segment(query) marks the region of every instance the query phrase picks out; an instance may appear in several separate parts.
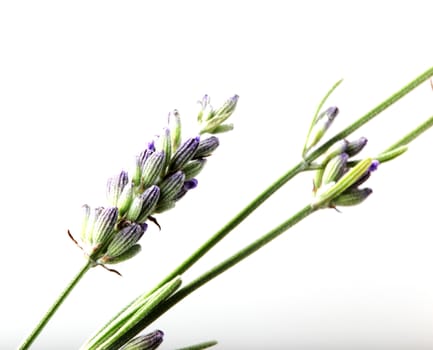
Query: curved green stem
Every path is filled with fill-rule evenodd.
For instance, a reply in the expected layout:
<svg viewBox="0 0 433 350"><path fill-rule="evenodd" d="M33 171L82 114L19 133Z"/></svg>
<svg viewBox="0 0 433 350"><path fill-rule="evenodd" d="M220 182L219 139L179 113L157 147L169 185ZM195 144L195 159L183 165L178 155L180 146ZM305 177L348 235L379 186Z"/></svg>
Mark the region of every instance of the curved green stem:
<svg viewBox="0 0 433 350"><path fill-rule="evenodd" d="M190 256L157 285L150 293L157 289L178 275L182 274L187 270L205 254L211 249L246 218L275 192L295 176L305 170L309 170L309 164L325 153L328 148L336 142L348 136L390 106L396 102L429 78L433 76L433 67L432 67L420 75L369 112L360 118L329 140L299 163L292 168L265 190L224 226ZM338 82L331 91L340 83Z"/></svg>
<svg viewBox="0 0 433 350"><path fill-rule="evenodd" d="M382 152L383 153L394 150L395 149L399 147L404 146L408 144L420 135L431 127L433 126L433 116L431 116L431 117L421 124L416 128L399 140Z"/></svg>
<svg viewBox="0 0 433 350"><path fill-rule="evenodd" d="M317 210L309 204L303 208L294 215L270 231L266 234L250 244L227 259L223 261L194 280L180 289L170 297L161 303L144 318L137 323L123 338L118 339L116 344L121 345L146 327L173 306L197 289L235 265L249 256L258 250L296 224Z"/></svg>
<svg viewBox="0 0 433 350"><path fill-rule="evenodd" d="M46 325L57 310L66 298L88 270L92 267L92 263L89 261L87 261L77 274L70 282L43 317L28 337L24 341L20 346L20 350L28 349L41 332Z"/></svg>

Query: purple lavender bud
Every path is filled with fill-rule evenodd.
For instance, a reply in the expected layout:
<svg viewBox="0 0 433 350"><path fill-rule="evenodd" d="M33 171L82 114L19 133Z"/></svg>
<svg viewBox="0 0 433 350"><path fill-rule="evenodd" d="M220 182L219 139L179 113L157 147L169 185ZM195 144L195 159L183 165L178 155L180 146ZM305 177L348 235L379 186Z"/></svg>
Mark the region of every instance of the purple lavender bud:
<svg viewBox="0 0 433 350"><path fill-rule="evenodd" d="M339 111L338 107L332 106L334 107L329 107L325 112L325 114L328 118L329 121L331 121L336 118L339 112Z"/></svg>
<svg viewBox="0 0 433 350"><path fill-rule="evenodd" d="M132 223L132 224L123 228L118 232L114 236L112 240L108 246L105 254L107 257L114 258L122 254L130 248L137 243L144 233L147 228L147 225L143 226L138 224Z"/></svg>
<svg viewBox="0 0 433 350"><path fill-rule="evenodd" d="M364 148L368 141L367 138L363 137L362 137L357 140L349 142L348 144L345 152L351 157L360 153L363 148Z"/></svg>
<svg viewBox="0 0 433 350"><path fill-rule="evenodd" d="M153 139L152 141L148 142L148 144L147 148L151 153L155 152L156 148L155 150L155 143Z"/></svg>
<svg viewBox="0 0 433 350"><path fill-rule="evenodd" d="M117 206L117 203L120 196L124 188L128 182L128 175L126 171L120 171L122 172L118 175L108 179L107 184L107 192L106 190L107 197L109 204L113 206Z"/></svg>
<svg viewBox="0 0 433 350"><path fill-rule="evenodd" d="M160 195L160 189L158 186L154 185L145 190L140 196L143 202L143 203L140 214L137 218L137 222L139 223L144 222L147 218L152 212L156 206L158 202Z"/></svg>
<svg viewBox="0 0 433 350"><path fill-rule="evenodd" d="M110 241L112 236L113 236L115 224L116 224L118 216L118 207L110 207L108 208L104 208L99 214L95 222L92 232L91 239L91 243L97 246L106 245Z"/></svg>
<svg viewBox="0 0 433 350"><path fill-rule="evenodd" d="M177 172L165 178L159 185L159 187L161 192L160 201L165 201L170 200L175 197L175 196L183 186L185 180L185 176L183 172L181 171L177 171Z"/></svg>
<svg viewBox="0 0 433 350"><path fill-rule="evenodd" d="M219 145L219 140L218 138L214 136L210 136L209 138L202 140L201 140L195 153L193 159L197 159L201 158L206 157L212 154L212 153Z"/></svg>
<svg viewBox="0 0 433 350"><path fill-rule="evenodd" d="M378 160L373 160L370 166L369 171L372 172L376 171L380 163Z"/></svg>
<svg viewBox="0 0 433 350"><path fill-rule="evenodd" d="M185 175L185 179L188 180L192 179L200 173L207 162L206 159L201 158L199 159L191 160L185 165L181 168Z"/></svg>
<svg viewBox="0 0 433 350"><path fill-rule="evenodd" d="M196 188L198 184L198 180L194 178L189 180L188 180L184 182L184 186L183 186L186 190L190 190Z"/></svg>
<svg viewBox="0 0 433 350"><path fill-rule="evenodd" d="M182 168L188 161L192 159L199 145L200 141L200 137L199 136L192 138L185 141L177 150L173 156L170 163L170 168L169 166L170 171L176 171Z"/></svg>
<svg viewBox="0 0 433 350"><path fill-rule="evenodd" d="M164 334L161 330L157 330L153 332L143 336L139 336L129 341L118 350L154 350L162 343Z"/></svg>
<svg viewBox="0 0 433 350"><path fill-rule="evenodd" d="M142 172L141 181L141 185L143 188L147 188L155 183L163 170L165 162L165 156L164 152L153 152L146 161L143 167Z"/></svg>

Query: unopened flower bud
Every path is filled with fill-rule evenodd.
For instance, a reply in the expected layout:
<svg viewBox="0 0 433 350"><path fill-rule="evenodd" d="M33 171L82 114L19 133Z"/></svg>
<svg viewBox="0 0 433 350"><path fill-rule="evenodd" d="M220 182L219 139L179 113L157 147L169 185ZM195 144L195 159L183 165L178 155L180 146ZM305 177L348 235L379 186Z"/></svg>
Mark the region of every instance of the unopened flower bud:
<svg viewBox="0 0 433 350"><path fill-rule="evenodd" d="M185 179L188 180L193 178L197 176L202 170L206 163L206 159L201 158L199 159L189 161L186 165L184 165L181 169L182 171L185 175Z"/></svg>
<svg viewBox="0 0 433 350"><path fill-rule="evenodd" d="M156 206L158 202L160 195L160 190L158 186L154 185L145 190L140 196L142 198L143 202L142 208L137 220L138 223L144 222L147 218L152 212Z"/></svg>
<svg viewBox="0 0 433 350"><path fill-rule="evenodd" d="M130 259L134 257L141 252L141 246L140 244L136 244L132 246L127 250L121 254L117 256L110 256L106 254L105 254L99 259L98 260L99 263L106 264L117 264L125 261Z"/></svg>
<svg viewBox="0 0 433 350"><path fill-rule="evenodd" d="M320 141L325 133L329 128L339 112L339 109L336 107L330 107L325 111L320 114L317 118L314 125L309 134L306 145L306 151L310 150L313 147Z"/></svg>
<svg viewBox="0 0 433 350"><path fill-rule="evenodd" d="M193 178L185 181L182 187L173 199L175 201L177 201L183 197L188 191L197 187L198 183L197 179Z"/></svg>
<svg viewBox="0 0 433 350"><path fill-rule="evenodd" d="M359 189L357 188L350 188L344 192L339 196L335 199L331 201L331 206L352 206L357 205L361 203L373 192L372 189L368 188Z"/></svg>
<svg viewBox="0 0 433 350"><path fill-rule="evenodd" d="M343 153L336 156L329 161L325 167L322 177L322 182L325 184L338 181L339 179L344 173L346 169L346 164L348 159L348 155L345 153Z"/></svg>
<svg viewBox="0 0 433 350"><path fill-rule="evenodd" d="M138 186L139 185L142 174L142 170L145 163L149 156L154 152L147 148L139 154L136 158L136 166L134 175L133 180L134 185Z"/></svg>
<svg viewBox="0 0 433 350"><path fill-rule="evenodd" d="M194 159L203 158L201 157L206 157L212 154L213 151L219 146L219 142L218 138L214 136L210 136L209 138L201 140L197 149L194 155Z"/></svg>
<svg viewBox="0 0 433 350"><path fill-rule="evenodd" d="M171 141L170 131L168 128L164 128L162 134L159 136L155 145L156 151L161 151L164 153L165 159L163 166L164 170L170 160L172 152Z"/></svg>
<svg viewBox="0 0 433 350"><path fill-rule="evenodd" d="M104 208L99 214L95 222L92 232L92 236L91 243L96 247L107 244L113 235L115 225L117 221L118 215L118 207L110 207L108 208Z"/></svg>
<svg viewBox="0 0 433 350"><path fill-rule="evenodd" d="M146 161L143 167L141 181L141 187L146 188L152 185L156 182L164 167L165 161L165 156L164 152L153 152Z"/></svg>
<svg viewBox="0 0 433 350"><path fill-rule="evenodd" d="M351 157L360 153L363 148L364 148L368 141L367 138L363 137L361 137L357 140L355 140L348 143L347 148L345 152Z"/></svg>
<svg viewBox="0 0 433 350"><path fill-rule="evenodd" d="M123 190L121 194L117 203L117 205L119 209L119 216L123 216L128 210L129 209L132 202L133 196L133 187L132 183L128 183Z"/></svg>
<svg viewBox="0 0 433 350"><path fill-rule="evenodd" d="M123 171L120 174L109 179L108 178L107 185L107 197L109 204L113 206L117 206L118 200L122 192L122 191L128 182L128 176L127 172Z"/></svg>
<svg viewBox="0 0 433 350"><path fill-rule="evenodd" d="M199 145L200 141L200 137L198 135L197 137L191 138L185 141L177 150L174 154L171 160L170 165L170 171L176 171L182 168L188 161L192 159Z"/></svg>
<svg viewBox="0 0 433 350"><path fill-rule="evenodd" d="M181 121L179 113L176 109L174 111L170 113L168 118L169 122L169 127L171 131L171 136L172 152L175 152L180 145L181 141Z"/></svg>
<svg viewBox="0 0 433 350"><path fill-rule="evenodd" d="M159 185L161 193L160 200L161 201L166 201L171 199L174 198L179 191L182 187L184 183L185 179L185 174L181 171L177 171L177 172L165 178Z"/></svg>
<svg viewBox="0 0 433 350"><path fill-rule="evenodd" d="M157 330L153 332L146 335L136 337L131 340L121 347L119 350L154 350L162 343L164 334L161 330Z"/></svg>
<svg viewBox="0 0 433 350"><path fill-rule="evenodd" d="M133 223L125 227L115 234L110 244L108 245L107 250L104 256L103 261L108 262L112 259L121 255L130 249L134 245L137 243L147 229L147 224L141 224L141 225Z"/></svg>
<svg viewBox="0 0 433 350"><path fill-rule="evenodd" d="M233 129L232 125L227 124L223 124L233 113L236 107L239 97L238 95L234 95L225 102L223 106L216 110L212 110L205 115L204 108L202 108L202 112L199 115L199 123L201 120L201 124L203 124L203 128L200 130L200 134L207 133L213 133L227 131ZM209 104L202 102L202 106Z"/></svg>
<svg viewBox="0 0 433 350"><path fill-rule="evenodd" d="M166 211L171 209L175 207L176 203L176 200L172 199L171 200L167 200L161 201L159 202L154 210L154 212L159 214Z"/></svg>

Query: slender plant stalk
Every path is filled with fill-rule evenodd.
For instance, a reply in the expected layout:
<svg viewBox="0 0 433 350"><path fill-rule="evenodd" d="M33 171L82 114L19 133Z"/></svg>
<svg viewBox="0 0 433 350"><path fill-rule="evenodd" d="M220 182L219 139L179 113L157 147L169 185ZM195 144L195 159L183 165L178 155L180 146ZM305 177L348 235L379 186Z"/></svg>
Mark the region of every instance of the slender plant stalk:
<svg viewBox="0 0 433 350"><path fill-rule="evenodd" d="M117 339L113 346L108 350L114 350L136 335L143 329L181 300L203 285L224 272L249 256L258 250L296 224L317 210L309 204L294 215L252 243L242 249L230 257L206 272L182 288L160 304L126 333L122 337Z"/></svg>
<svg viewBox="0 0 433 350"><path fill-rule="evenodd" d="M58 297L50 308L45 314L31 333L24 341L20 346L20 350L28 349L40 333L57 310L73 289L91 267L92 263L88 260L84 266L80 270L63 291Z"/></svg>
<svg viewBox="0 0 433 350"><path fill-rule="evenodd" d="M398 141L386 149L383 153L393 150L401 146L404 146L408 144L424 132L430 128L433 124L433 116L431 116L431 117L421 124L411 132L406 135Z"/></svg>
<svg viewBox="0 0 433 350"><path fill-rule="evenodd" d="M274 193L290 180L301 172L309 169L309 164L325 153L328 148L336 142L348 136L390 106L406 95L428 79L433 76L433 66L401 89L392 95L376 107L337 134L305 158L305 160L300 162L292 168L266 189L216 233L190 256L161 281L150 293L157 289L178 275L182 274L186 271L245 219ZM340 83L338 82L331 92Z"/></svg>
<svg viewBox="0 0 433 350"><path fill-rule="evenodd" d="M205 284L210 281L252 254L305 218L319 209L309 204L303 208L290 218L261 237L240 250L230 257L215 266L179 290L170 297L161 303L144 318L141 320L122 337L116 341L115 345L119 346L137 334L155 320L187 296ZM406 145L427 130L433 125L433 116L416 128L404 136L398 141L388 148L383 153L400 146Z"/></svg>

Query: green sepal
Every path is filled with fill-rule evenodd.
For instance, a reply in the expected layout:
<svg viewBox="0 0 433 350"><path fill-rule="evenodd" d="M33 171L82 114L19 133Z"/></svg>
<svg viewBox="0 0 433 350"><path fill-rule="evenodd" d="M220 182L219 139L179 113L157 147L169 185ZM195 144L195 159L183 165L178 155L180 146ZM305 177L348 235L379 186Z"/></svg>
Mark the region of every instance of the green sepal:
<svg viewBox="0 0 433 350"><path fill-rule="evenodd" d="M206 159L201 158L199 159L191 160L181 168L182 171L185 175L185 180L189 180L197 176L202 170L207 162Z"/></svg>
<svg viewBox="0 0 433 350"><path fill-rule="evenodd" d="M372 192L373 191L369 188L357 189L359 188L350 188L344 192L336 198L330 202L330 206L332 207L337 206L352 206L357 205L363 202Z"/></svg>
<svg viewBox="0 0 433 350"><path fill-rule="evenodd" d="M173 174L165 178L159 185L160 190L161 194L160 197L160 201L166 201L171 199L174 198L179 191L182 187L184 183L185 179L185 176L183 172L179 170Z"/></svg>
<svg viewBox="0 0 433 350"><path fill-rule="evenodd" d="M100 263L105 264L116 264L130 259L137 255L141 250L141 246L139 244L135 244L126 251L120 255L113 257L106 255L100 259L99 260Z"/></svg>

